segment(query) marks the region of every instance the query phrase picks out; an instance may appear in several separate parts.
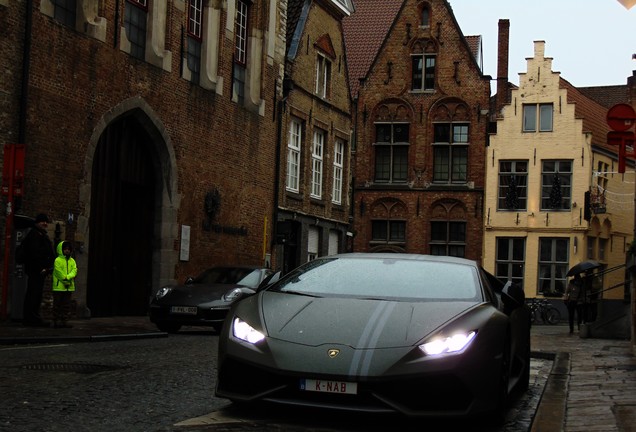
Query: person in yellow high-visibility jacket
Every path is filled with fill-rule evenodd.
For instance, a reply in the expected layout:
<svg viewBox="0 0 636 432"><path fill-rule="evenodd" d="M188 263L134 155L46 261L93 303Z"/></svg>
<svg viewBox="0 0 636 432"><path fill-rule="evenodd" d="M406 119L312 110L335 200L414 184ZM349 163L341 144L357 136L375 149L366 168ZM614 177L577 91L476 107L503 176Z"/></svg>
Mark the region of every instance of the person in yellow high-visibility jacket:
<svg viewBox="0 0 636 432"><path fill-rule="evenodd" d="M77 275L77 267L76 262L72 256L72 243L65 241L57 244L57 257L55 260L53 270L53 316L55 328L68 328L72 326L68 322L70 315L71 298L72 294L75 290L75 284L74 280Z"/></svg>

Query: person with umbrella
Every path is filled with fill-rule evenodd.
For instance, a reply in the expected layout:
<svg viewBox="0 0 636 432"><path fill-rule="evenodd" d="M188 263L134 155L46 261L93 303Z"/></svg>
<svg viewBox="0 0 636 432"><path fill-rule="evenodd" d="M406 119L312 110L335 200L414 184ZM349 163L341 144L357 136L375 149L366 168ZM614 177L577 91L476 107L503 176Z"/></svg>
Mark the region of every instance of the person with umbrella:
<svg viewBox="0 0 636 432"><path fill-rule="evenodd" d="M569 282L565 292L564 299L568 312L570 334L574 333L574 317L576 313L578 329L580 331L580 326L583 320L582 316L584 304L583 281L579 273L576 273L573 278Z"/></svg>

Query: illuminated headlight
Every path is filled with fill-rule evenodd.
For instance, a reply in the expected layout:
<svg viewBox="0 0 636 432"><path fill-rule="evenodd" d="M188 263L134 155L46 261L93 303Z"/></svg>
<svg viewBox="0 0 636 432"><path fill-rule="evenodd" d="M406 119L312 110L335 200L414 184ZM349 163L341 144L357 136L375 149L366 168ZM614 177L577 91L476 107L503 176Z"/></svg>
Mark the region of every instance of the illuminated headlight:
<svg viewBox="0 0 636 432"><path fill-rule="evenodd" d="M170 287L162 287L156 292L155 297L158 300L164 297L172 291L172 288Z"/></svg>
<svg viewBox="0 0 636 432"><path fill-rule="evenodd" d="M233 335L237 338L247 342L254 344L264 339L266 335L256 330L247 323L239 318L234 318L232 328Z"/></svg>
<svg viewBox="0 0 636 432"><path fill-rule="evenodd" d="M459 352L465 349L469 345L476 335L475 330L467 333L458 333L450 337L442 338L437 338L418 347L426 354L432 356Z"/></svg>
<svg viewBox="0 0 636 432"><path fill-rule="evenodd" d="M235 288L228 292L223 295L223 300L227 302L232 302L240 298L243 294L240 288Z"/></svg>

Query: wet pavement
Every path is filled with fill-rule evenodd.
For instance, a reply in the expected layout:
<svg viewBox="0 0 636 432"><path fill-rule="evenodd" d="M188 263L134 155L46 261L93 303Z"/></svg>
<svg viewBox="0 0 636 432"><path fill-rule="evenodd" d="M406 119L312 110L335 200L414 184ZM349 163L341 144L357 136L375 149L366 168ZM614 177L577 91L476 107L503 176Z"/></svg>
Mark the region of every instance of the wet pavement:
<svg viewBox="0 0 636 432"><path fill-rule="evenodd" d="M545 387L537 402L538 406L533 418L527 419L528 431L571 431L636 432L636 359L629 340L582 338L576 333L569 335L567 325L534 325L532 331L532 356L536 374L545 376ZM37 327L24 327L18 323L7 321L0 322L0 345L113 341L140 338L157 338L168 337L167 333L159 332L147 317L111 317L71 321L73 328L60 329ZM176 425L177 430L188 431L223 423L228 427L238 421L227 411L218 411L206 416L188 420ZM204 430L225 430L217 428Z"/></svg>

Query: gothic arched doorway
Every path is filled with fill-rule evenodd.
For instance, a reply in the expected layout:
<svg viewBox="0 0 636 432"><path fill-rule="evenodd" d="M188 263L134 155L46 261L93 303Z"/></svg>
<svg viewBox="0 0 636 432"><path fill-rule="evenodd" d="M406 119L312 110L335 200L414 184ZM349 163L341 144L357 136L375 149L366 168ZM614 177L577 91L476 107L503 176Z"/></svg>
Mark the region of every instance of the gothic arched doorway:
<svg viewBox="0 0 636 432"><path fill-rule="evenodd" d="M151 138L135 116L129 114L114 121L102 132L93 159L91 185L90 237L87 278L87 304L92 316L141 315L146 314L152 287L152 272L155 219L155 212L160 174L156 169L157 152Z"/></svg>

